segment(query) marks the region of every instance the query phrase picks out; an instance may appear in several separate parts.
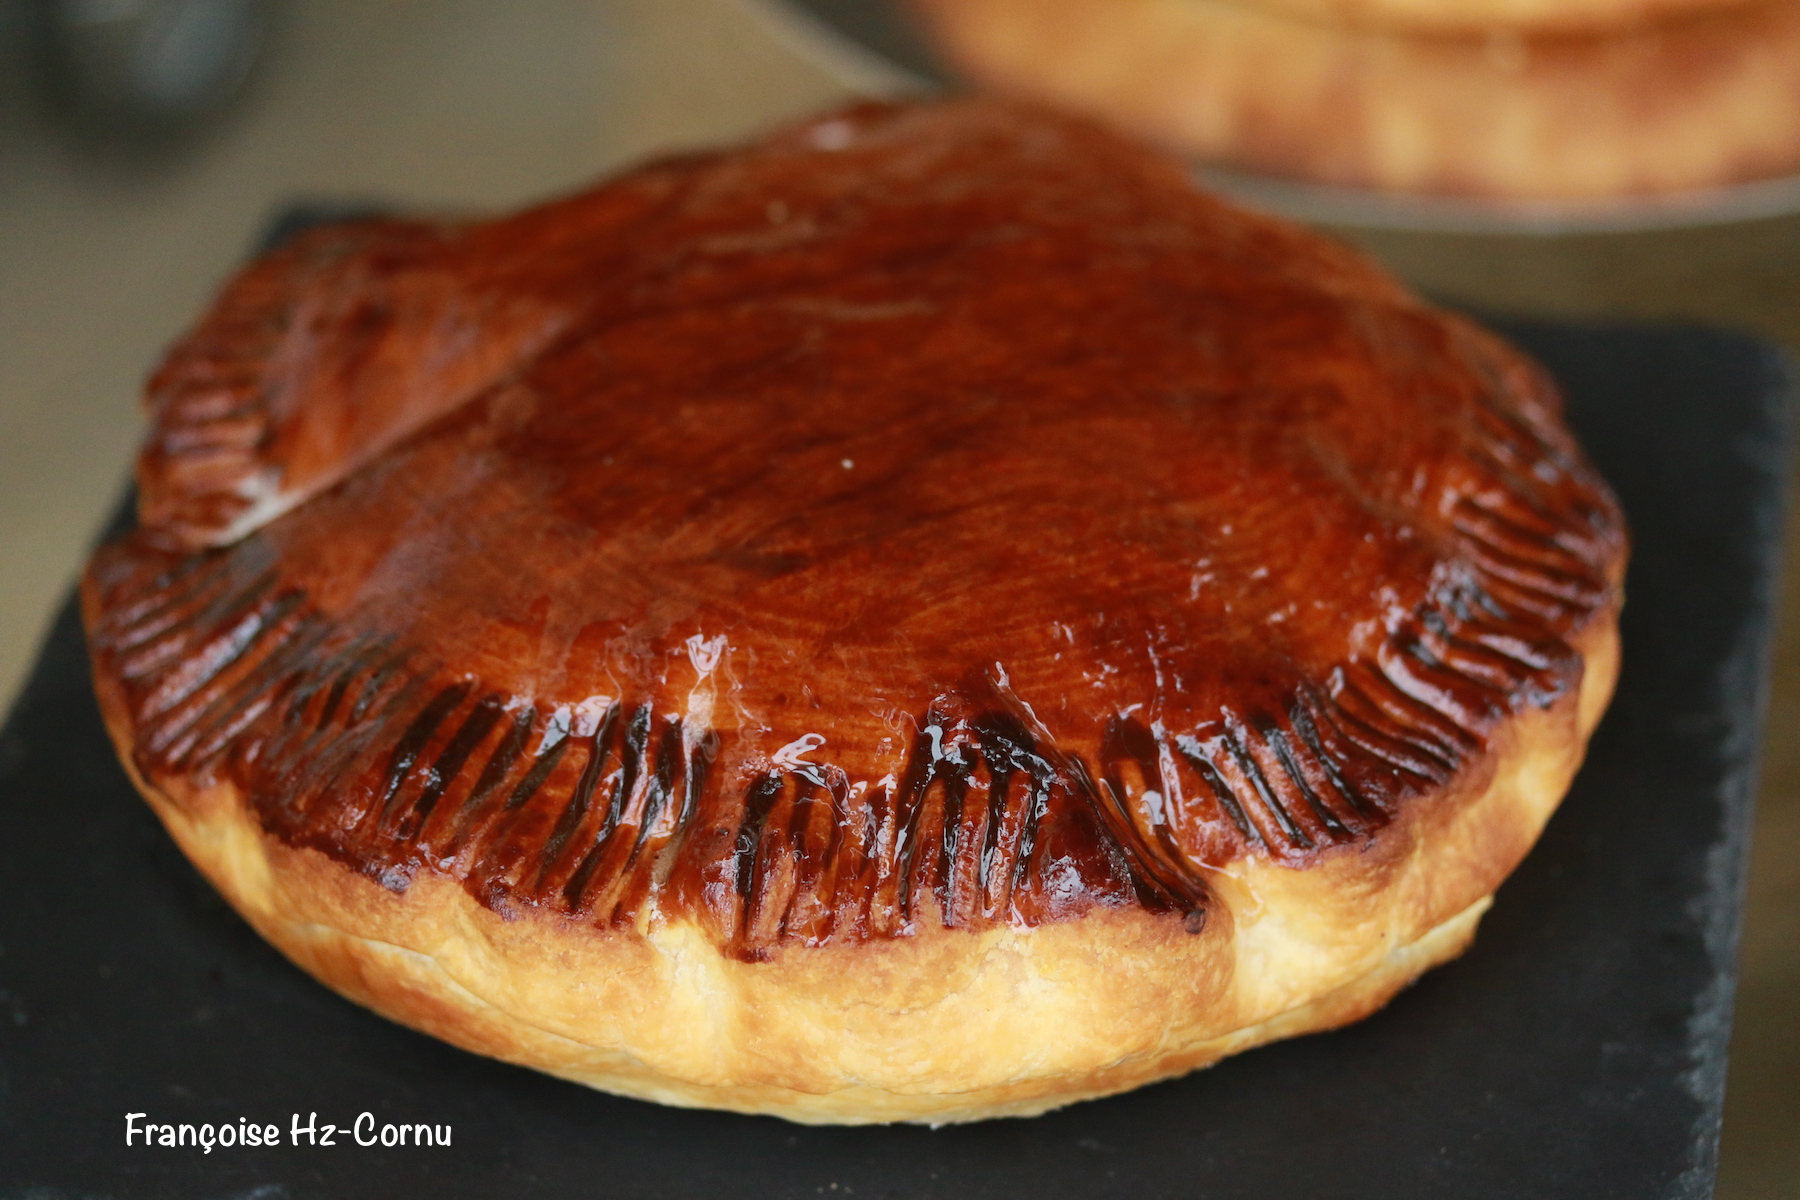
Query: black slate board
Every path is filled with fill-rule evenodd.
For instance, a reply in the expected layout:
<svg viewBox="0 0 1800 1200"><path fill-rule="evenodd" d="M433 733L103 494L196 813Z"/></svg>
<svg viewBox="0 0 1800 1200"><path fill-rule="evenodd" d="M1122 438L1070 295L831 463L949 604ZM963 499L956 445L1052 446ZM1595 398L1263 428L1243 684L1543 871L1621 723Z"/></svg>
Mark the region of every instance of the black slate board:
<svg viewBox="0 0 1800 1200"><path fill-rule="evenodd" d="M1691 328L1583 328L1506 324L1566 384L1573 424L1622 497L1635 529L1621 689L1569 799L1484 924L1475 948L1357 1027L1257 1051L1191 1077L1039 1118L948 1129L809 1129L760 1118L670 1110L606 1096L462 1053L367 1014L314 984L257 939L186 865L116 766L94 707L77 617L64 610L0 743L0 1200L102 1197L299 1200L369 1197L992 1197L1698 1197L1710 1195L1722 1098L1745 842L1765 687L1790 436L1790 380L1777 352L1743 336ZM453 1126L447 1149L287 1146L292 1113L342 1125L359 1116ZM282 1129L281 1148L124 1148L125 1113L163 1122L259 1121Z"/></svg>

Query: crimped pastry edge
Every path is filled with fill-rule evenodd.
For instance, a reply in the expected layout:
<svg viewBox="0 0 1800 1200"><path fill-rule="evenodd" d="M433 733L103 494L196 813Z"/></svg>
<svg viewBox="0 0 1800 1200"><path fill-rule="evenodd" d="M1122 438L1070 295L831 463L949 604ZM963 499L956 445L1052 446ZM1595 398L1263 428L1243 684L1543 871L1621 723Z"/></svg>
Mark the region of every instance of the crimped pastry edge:
<svg viewBox="0 0 1800 1200"><path fill-rule="evenodd" d="M1498 885L1529 849L1568 787L1617 679L1617 607L1598 614L1575 640L1585 659L1582 686L1548 708L1520 711L1495 731L1489 750L1438 792L1415 798L1370 847L1344 847L1305 871L1244 859L1214 878L1219 903L1199 936L1185 932L1180 916L1101 908L1081 919L1029 929L954 930L930 925L912 937L825 948L785 946L767 963L731 959L690 923L649 917L634 930L606 931L531 912L509 921L476 903L454 880L426 874L398 895L316 851L285 846L264 833L230 783L175 797L147 784L130 765L132 741L123 706L101 678L102 711L135 783L192 862L269 942L326 985L376 1012L465 1048L621 1095L671 1104L775 1115L803 1123L955 1122L1033 1114L1185 1073L1264 1042L1337 1027L1372 1013L1424 971L1461 953Z"/></svg>

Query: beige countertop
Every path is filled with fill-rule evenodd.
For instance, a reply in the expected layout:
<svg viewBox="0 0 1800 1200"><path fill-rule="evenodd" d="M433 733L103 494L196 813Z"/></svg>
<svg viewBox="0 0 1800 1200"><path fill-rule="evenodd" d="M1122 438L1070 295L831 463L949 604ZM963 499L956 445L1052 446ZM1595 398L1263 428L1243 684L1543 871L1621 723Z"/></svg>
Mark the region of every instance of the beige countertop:
<svg viewBox="0 0 1800 1200"><path fill-rule="evenodd" d="M9 702L54 608L71 583L93 532L118 495L137 434L136 388L161 347L183 328L278 206L305 197L444 209L500 207L565 189L645 154L734 137L849 95L846 79L774 29L750 0L312 0L290 5L265 68L240 111L198 143L158 161L127 162L73 143L44 121L23 89L15 38L0 39L0 702ZM1800 217L1693 230L1551 238L1339 232L1367 246L1417 286L1494 309L1566 317L1686 318L1756 329L1800 352ZM1759 807L1719 1192L1726 1199L1800 1196L1800 587L1792 587L1800 558L1794 536ZM0 35L17 28L17 3L0 0Z"/></svg>

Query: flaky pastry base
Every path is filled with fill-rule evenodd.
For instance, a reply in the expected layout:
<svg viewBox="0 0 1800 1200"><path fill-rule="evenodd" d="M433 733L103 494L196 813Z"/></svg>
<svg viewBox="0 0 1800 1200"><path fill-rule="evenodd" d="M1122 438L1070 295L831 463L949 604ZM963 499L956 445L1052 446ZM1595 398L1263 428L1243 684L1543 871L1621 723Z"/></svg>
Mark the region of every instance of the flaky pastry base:
<svg viewBox="0 0 1800 1200"><path fill-rule="evenodd" d="M305 970L354 1002L464 1048L614 1093L669 1104L769 1114L804 1123L958 1122L1032 1114L1186 1073L1262 1043L1342 1026L1375 1011L1425 971L1462 953L1501 880L1521 861L1568 788L1617 678L1617 606L1600 613L1573 639L1585 658L1581 686L1546 709L1525 708L1495 730L1490 748L1435 794L1417 797L1371 845L1345 847L1301 871L1247 857L1213 878L1218 903L1198 936L1186 932L1181 915L1117 908L1034 928L949 929L928 921L913 937L820 947L786 944L764 963L728 957L692 923L648 913L633 930L603 930L529 911L509 920L480 905L455 881L426 873L398 895L313 850L292 848L265 834L231 784L176 796L132 777L181 848L253 928ZM128 770L134 738L114 684L100 676L102 710Z"/></svg>

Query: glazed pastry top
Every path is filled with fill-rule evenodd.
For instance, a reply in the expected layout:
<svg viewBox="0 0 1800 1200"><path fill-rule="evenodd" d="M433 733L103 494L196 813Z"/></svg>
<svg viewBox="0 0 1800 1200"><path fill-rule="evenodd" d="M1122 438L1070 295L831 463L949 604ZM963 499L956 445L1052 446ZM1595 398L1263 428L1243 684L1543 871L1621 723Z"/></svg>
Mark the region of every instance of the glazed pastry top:
<svg viewBox="0 0 1800 1200"><path fill-rule="evenodd" d="M424 870L451 873L491 907L545 906L605 925L688 912L751 958L784 941L895 936L921 923L1038 922L1129 903L1205 921L1208 870L1250 853L1295 866L1375 837L1404 805L1475 763L1506 714L1557 700L1580 681L1572 637L1615 598L1625 538L1617 506L1560 423L1556 394L1538 370L1470 323L1425 307L1345 248L1198 194L1175 166L1079 122L988 102L849 109L735 153L659 162L592 191L489 223L363 222L311 231L245 271L153 380L139 532L103 550L90 574L96 661L129 695L137 770L176 791L233 781L275 836L321 849L398 889Z"/></svg>

